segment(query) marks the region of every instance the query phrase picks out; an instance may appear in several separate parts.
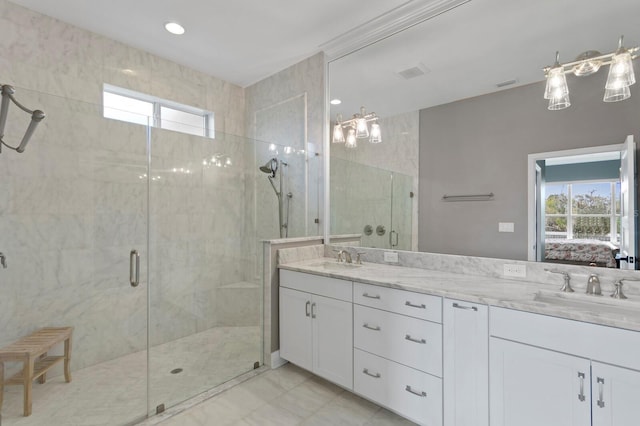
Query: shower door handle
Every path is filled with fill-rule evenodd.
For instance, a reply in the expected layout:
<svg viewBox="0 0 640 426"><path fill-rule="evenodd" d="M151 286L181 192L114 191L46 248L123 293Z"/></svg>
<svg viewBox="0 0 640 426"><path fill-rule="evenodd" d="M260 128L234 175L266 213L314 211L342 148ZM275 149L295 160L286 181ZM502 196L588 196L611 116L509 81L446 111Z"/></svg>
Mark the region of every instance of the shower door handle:
<svg viewBox="0 0 640 426"><path fill-rule="evenodd" d="M138 251L133 249L130 253L130 283L132 287L137 287L139 284L140 257Z"/></svg>
<svg viewBox="0 0 640 426"><path fill-rule="evenodd" d="M389 234L389 239L390 245L393 249L393 247L397 247L399 243L399 235L397 231L393 230L391 230L391 231ZM394 238L393 237L395 234L395 243L393 242Z"/></svg>

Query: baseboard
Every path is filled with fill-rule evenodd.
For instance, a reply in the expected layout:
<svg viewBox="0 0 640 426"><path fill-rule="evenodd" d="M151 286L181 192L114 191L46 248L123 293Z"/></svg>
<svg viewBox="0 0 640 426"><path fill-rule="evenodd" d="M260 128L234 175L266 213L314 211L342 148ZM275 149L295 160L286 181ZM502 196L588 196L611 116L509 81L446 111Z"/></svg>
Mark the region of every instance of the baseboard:
<svg viewBox="0 0 640 426"><path fill-rule="evenodd" d="M282 366L288 362L288 361L280 357L280 353L279 350L272 353L271 354L271 368L274 369Z"/></svg>

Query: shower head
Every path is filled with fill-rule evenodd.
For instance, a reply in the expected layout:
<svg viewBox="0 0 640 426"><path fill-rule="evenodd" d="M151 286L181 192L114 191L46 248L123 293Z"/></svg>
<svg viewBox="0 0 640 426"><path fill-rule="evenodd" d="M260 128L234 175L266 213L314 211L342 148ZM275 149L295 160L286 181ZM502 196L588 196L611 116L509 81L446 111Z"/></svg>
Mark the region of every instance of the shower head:
<svg viewBox="0 0 640 426"><path fill-rule="evenodd" d="M271 176L275 178L277 169L278 169L278 161L276 158L272 158L263 166L259 166L259 170L267 174L271 174Z"/></svg>

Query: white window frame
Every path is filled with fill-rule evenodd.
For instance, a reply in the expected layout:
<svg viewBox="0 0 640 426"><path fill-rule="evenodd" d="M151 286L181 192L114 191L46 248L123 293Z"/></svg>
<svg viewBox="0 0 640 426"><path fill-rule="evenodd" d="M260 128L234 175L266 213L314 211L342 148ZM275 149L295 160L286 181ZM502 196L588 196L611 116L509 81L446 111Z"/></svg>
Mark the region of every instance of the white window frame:
<svg viewBox="0 0 640 426"><path fill-rule="evenodd" d="M608 217L610 220L610 237L609 241L615 244L619 244L617 225L617 220L622 216L616 212L616 203L615 194L616 184L620 181L616 179L599 179L597 180L588 180L564 182L549 182L550 185L567 185L567 212L563 214L557 213L555 214L545 213L545 218L564 217L567 221L567 234L566 239L573 239L573 228L574 218L581 217ZM573 196L572 189L574 184L588 184L591 183L610 183L610 188L611 212L608 214L578 214L573 212Z"/></svg>
<svg viewBox="0 0 640 426"><path fill-rule="evenodd" d="M150 119L151 127L162 128L162 124L161 107L170 108L179 111L196 115L201 116L203 120L203 136L209 138L214 139L215 135L214 116L213 112L187 105L145 94L105 83L103 86L103 93L109 93L134 99L150 103L153 105L153 115Z"/></svg>

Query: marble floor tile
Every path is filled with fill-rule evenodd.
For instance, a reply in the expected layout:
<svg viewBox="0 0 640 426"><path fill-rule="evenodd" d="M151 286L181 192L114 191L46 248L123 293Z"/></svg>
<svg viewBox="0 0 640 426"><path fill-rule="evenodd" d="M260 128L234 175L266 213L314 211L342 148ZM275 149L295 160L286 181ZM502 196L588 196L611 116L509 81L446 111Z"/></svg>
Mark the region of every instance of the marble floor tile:
<svg viewBox="0 0 640 426"><path fill-rule="evenodd" d="M332 426L352 425L365 426L408 426L414 423L307 372L291 364L287 364L277 369L267 371L211 398L161 423L160 426L263 426L276 425L280 426L297 425ZM269 392L274 392L271 396L259 395L255 392ZM273 388L273 383L279 384Z"/></svg>
<svg viewBox="0 0 640 426"><path fill-rule="evenodd" d="M22 415L23 386L5 386L1 426L110 426L127 424L145 418L147 414L147 351L141 351L79 370L74 370L72 361L72 382L66 383L62 376L50 377L45 384L33 383L33 414L27 418ZM167 408L251 370L255 361L259 361L262 354L260 327L216 327L211 329L151 348L149 358L151 398L150 409L163 402ZM269 401L258 394L263 391L280 394L287 391L275 382L268 382L264 377L248 389L240 388L220 399L219 417L228 416L230 425L245 415L246 411L237 411L237 416L233 417L233 404L226 401L239 393L238 401L256 399L253 410ZM198 406L198 410L189 411L189 421L207 425L211 418L208 414L211 408ZM180 374L170 374L174 368L183 368Z"/></svg>

